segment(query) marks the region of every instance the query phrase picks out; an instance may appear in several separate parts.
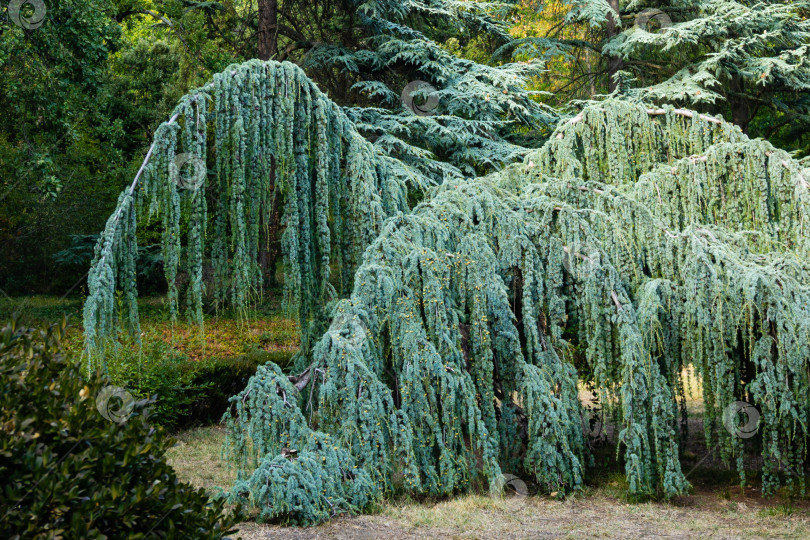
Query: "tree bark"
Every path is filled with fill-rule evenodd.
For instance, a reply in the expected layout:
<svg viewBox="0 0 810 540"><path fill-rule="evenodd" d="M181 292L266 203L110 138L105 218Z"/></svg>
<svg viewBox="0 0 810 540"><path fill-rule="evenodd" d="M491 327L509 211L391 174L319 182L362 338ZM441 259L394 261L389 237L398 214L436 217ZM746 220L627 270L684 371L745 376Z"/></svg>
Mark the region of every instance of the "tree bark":
<svg viewBox="0 0 810 540"><path fill-rule="evenodd" d="M607 42L617 35L621 32L618 24L620 20L620 13L619 0L607 0L615 14L608 15L606 28L607 38ZM610 94L617 89L617 85L614 79L614 75L619 71L623 69L624 65L622 58L617 56L610 56L608 59L608 86Z"/></svg>
<svg viewBox="0 0 810 540"><path fill-rule="evenodd" d="M744 82L740 76L736 74L732 76L730 87L731 92L729 96L729 103L731 108L732 122L740 127L744 133L748 134L748 125L751 119L751 110L750 101L744 96Z"/></svg>
<svg viewBox="0 0 810 540"><path fill-rule="evenodd" d="M275 158L271 158L271 174L274 184L271 190L273 197L270 212L264 216L266 228L264 228L259 248L259 262L263 275L270 290L276 290L280 285L276 278L276 266L282 254L280 238L281 228L281 195L277 189L278 178L276 173L277 167Z"/></svg>
<svg viewBox="0 0 810 540"><path fill-rule="evenodd" d="M262 60L267 60L277 54L278 50L277 45L278 23L278 0L258 0L258 58Z"/></svg>

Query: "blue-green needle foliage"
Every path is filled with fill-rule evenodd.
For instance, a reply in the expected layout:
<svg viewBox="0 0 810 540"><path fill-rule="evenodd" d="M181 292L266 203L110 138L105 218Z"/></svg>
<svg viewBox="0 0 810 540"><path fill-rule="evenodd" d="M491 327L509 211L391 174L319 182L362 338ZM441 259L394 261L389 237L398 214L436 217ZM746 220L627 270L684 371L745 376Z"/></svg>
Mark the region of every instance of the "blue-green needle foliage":
<svg viewBox="0 0 810 540"><path fill-rule="evenodd" d="M662 368L663 379L655 391L682 392L676 375L689 363L703 376L707 444L720 443L723 458L735 457L743 483L742 439L722 429L723 411L738 399L749 401L761 411L759 429L763 439L763 491L771 493L784 481L804 492L804 458L807 442L810 309L808 284L810 251L807 224L810 213L810 172L786 153L761 140L748 140L737 127L674 108L647 109L617 101L585 110L525 166L536 172L522 183L538 181L546 174L556 175L562 183L555 196L579 190L574 207L602 223L592 230L600 237L579 240L613 263L637 307L644 346ZM587 143L601 137L612 138L618 131L624 142L617 153ZM611 344L589 362L596 367L597 383L604 370L610 370ZM633 452L628 444L628 476L632 486L631 453L643 459L650 452ZM623 401L635 386L636 379L624 381L621 388ZM589 350L600 341L593 335L581 338ZM624 411L629 435L637 419ZM555 183L543 183L546 190Z"/></svg>
<svg viewBox="0 0 810 540"><path fill-rule="evenodd" d="M238 464L239 477L232 491L232 497L247 500L260 508L259 519L270 519L279 515L288 515L296 522L304 524L322 521L339 513L354 512L366 507L380 495L380 479L373 480L366 469L358 467L358 462L340 443L338 438L310 428L297 404L297 390L276 365L260 366L252 381L251 389L232 399L234 413L237 418L250 418L244 428L251 434L249 438L236 438L229 440L228 457ZM234 426L229 412L225 418ZM252 416L247 411L261 411Z"/></svg>
<svg viewBox="0 0 810 540"><path fill-rule="evenodd" d="M572 96L588 98L611 87L605 83L615 77L616 89L626 98L650 103L677 104L724 114L747 133L756 133L783 143L778 146L798 149L807 154L808 113L810 109L810 3L804 0L632 0L562 0L554 5L565 12L556 26L544 36L531 36L506 42L495 54L499 57L535 58L544 63L554 58L564 62L574 62L586 55L591 77L572 77L565 90ZM537 0L524 2L542 9L547 3ZM593 87L602 84L599 91Z"/></svg>
<svg viewBox="0 0 810 540"><path fill-rule="evenodd" d="M352 122L294 64L254 61L232 66L214 77L213 82L183 97L172 119L157 128L151 155L142 175L122 195L100 238L88 280L90 292L84 310L87 361L90 365L102 362L104 349L122 327L139 336L135 262L137 251L136 226L139 220L159 220L163 234L162 246L171 316L178 314L179 292L175 282L182 263L189 278L185 293L189 316L202 326L203 265L210 252L216 299L242 309L261 292L261 276L257 257L262 230L269 228L275 199L282 201L283 249L287 266L286 286L291 305L298 306L305 345L312 332L322 333L323 308L336 294L330 274L333 265L349 279L362 251L381 229L384 218L407 208L407 193L424 189L432 181L416 170L384 154L358 134Z"/></svg>
<svg viewBox="0 0 810 540"><path fill-rule="evenodd" d="M314 347L306 373L289 379L273 366L252 378L227 415L231 453L241 478L231 496L260 506L263 517L311 523L334 513L353 511L396 489L415 494L448 495L484 483L497 484L501 471L513 471L551 493L568 493L582 487L588 461L575 364L590 375L601 398L621 420L619 439L631 495L673 497L690 489L678 457L685 407L682 370L691 363L702 377L709 443L719 442L722 458L736 461L743 482L742 440L721 427L722 411L736 400L745 398L761 410L763 489L768 494L784 483L804 492L809 413L810 300L806 221L810 211L805 170L785 152L746 137L733 125L674 108L650 109L617 100L591 106L558 130L550 142L519 165L477 180L446 183L410 213L391 217L363 255L350 297L336 304L331 326ZM313 454L334 465L322 470Z"/></svg>
<svg viewBox="0 0 810 540"><path fill-rule="evenodd" d="M763 489L768 494L784 484L804 493L809 414L810 294L808 170L791 156L725 122L673 107L651 108L614 99L591 105L558 129L548 143L518 164L473 181L450 176L410 212L406 202L413 189L424 192L428 177L379 150L356 132L353 123L290 64L252 62L231 68L181 102L174 120L159 128L151 160L140 183L124 193L99 242L84 318L90 362L116 334L118 297L130 330L137 331L134 271L136 217L145 214L161 218L172 310L180 297L173 284L181 260L187 261L190 284L185 293L192 316L201 320L201 267L209 237L218 298L243 307L260 289L256 264L258 233L272 209L272 197L282 197L287 289L299 309L303 345L296 376L268 363L253 376L226 413L229 456L239 475L230 497L258 506L261 518L315 523L341 513L360 512L390 492L443 496L485 485L502 485L502 471L512 472L560 496L582 487L589 461L578 391L579 379L588 379L621 424L618 436L631 495L673 497L690 489L678 456L686 412L682 372L692 365L703 380L707 441L737 466L744 483L743 440L721 426L725 410L739 399L759 407ZM176 156L182 151L214 165L197 189L181 190ZM347 294L332 289L331 267L341 271Z"/></svg>

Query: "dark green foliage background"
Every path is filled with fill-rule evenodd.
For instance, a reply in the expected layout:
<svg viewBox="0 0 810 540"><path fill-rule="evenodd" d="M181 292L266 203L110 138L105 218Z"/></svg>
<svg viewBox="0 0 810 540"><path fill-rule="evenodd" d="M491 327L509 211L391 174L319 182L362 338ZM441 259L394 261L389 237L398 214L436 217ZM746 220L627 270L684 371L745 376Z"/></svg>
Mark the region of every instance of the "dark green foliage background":
<svg viewBox="0 0 810 540"><path fill-rule="evenodd" d="M116 385L127 389L138 399L154 399L149 415L150 422L173 430L218 423L227 409L229 398L243 389L258 367L268 362L273 362L285 367L289 363L294 353L283 351L256 351L232 358L207 357L197 361L192 361L163 342L150 342L138 355L126 354L115 355L108 365L110 376Z"/></svg>

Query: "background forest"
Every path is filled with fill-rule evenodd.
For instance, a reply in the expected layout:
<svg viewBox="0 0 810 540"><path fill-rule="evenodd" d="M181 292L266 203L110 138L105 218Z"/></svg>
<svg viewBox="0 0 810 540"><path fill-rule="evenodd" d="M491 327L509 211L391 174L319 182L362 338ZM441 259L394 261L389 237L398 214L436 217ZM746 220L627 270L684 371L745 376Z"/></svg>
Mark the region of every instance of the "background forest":
<svg viewBox="0 0 810 540"><path fill-rule="evenodd" d="M687 106L732 120L752 137L765 137L774 144L803 156L810 151L807 3L801 2L743 2L695 0L686 2L532 1L485 4L484 17L465 15L471 2L362 2L351 0L241 2L61 0L46 4L46 17L33 29L21 28L5 12L0 37L0 287L8 294L65 293L82 278L91 259L93 244L119 193L137 169L159 123L168 117L180 97L232 63L254 58L295 61L332 100L343 107L386 107L362 110L364 115L387 114L384 132L396 135L416 126L395 119L403 109L399 94L409 81L417 79L463 94L440 99L446 113L473 120L503 120L503 106L516 115L509 124L497 126L498 139L524 147L538 147L560 119L575 114L575 103L613 92L639 99ZM481 145L489 151L463 156L459 147L482 135L457 120L445 122L446 131L423 126L424 133L409 133L409 143L435 151L442 162L482 173L514 160L520 148L493 147L489 134ZM467 59L474 61L477 70L517 61L512 71L528 84L513 95L499 96L471 80L463 86ZM142 230L142 281L155 292L162 291L155 237ZM386 35L388 24L409 28L410 35ZM662 26L678 23L678 32L660 33ZM371 128L364 134L373 142L381 133ZM532 103L519 103L530 90ZM498 99L495 111L486 107ZM367 125L382 118L365 118Z"/></svg>

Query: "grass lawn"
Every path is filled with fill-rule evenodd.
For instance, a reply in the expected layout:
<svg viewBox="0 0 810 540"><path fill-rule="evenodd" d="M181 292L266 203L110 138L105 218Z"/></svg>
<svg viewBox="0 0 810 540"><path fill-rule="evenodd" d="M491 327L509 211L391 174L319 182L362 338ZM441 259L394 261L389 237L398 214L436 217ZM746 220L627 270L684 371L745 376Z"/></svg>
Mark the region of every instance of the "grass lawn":
<svg viewBox="0 0 810 540"><path fill-rule="evenodd" d="M143 343L162 341L192 361L207 357L224 357L237 356L257 349L269 352L276 351L295 351L298 347L298 329L295 321L282 312L277 303L269 303L265 306L248 311L245 317L239 317L230 311L206 314L203 329L205 339L201 339L199 326L186 320L182 313L172 325L164 297L139 298L139 311ZM0 296L0 320L6 320L15 315L26 325L41 325L60 321L63 316L67 317L70 326L65 344L65 351L72 356L80 356L83 349L82 313L83 299L75 298L63 299L51 296L40 295L12 298ZM133 353L137 347L131 345Z"/></svg>
<svg viewBox="0 0 810 540"><path fill-rule="evenodd" d="M692 495L666 502L628 503L623 496L625 486L623 476L618 471L607 469L595 475L595 481L580 495L561 501L540 495L510 496L500 499L481 494L464 495L452 499L415 501L405 499L385 501L375 514L338 518L316 527L302 528L260 524L250 521L241 524L238 535L247 540L268 539L421 539L444 538L497 539L560 538L621 538L632 539L655 538L775 538L810 539L810 504L806 501L787 502L779 497L764 499L754 484L741 491L736 475L729 471L713 468L698 468L688 477L695 487ZM235 476L219 459L225 433L221 426L212 426L178 433L178 444L168 452L169 461L182 479L212 491L220 487L227 489Z"/></svg>

